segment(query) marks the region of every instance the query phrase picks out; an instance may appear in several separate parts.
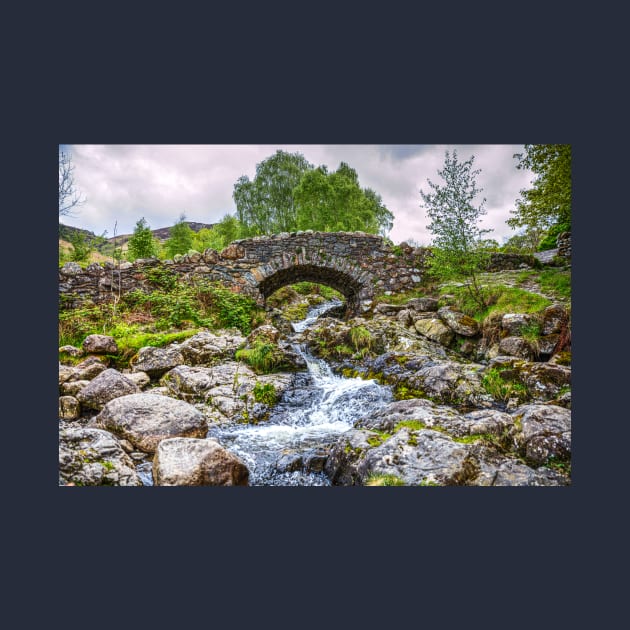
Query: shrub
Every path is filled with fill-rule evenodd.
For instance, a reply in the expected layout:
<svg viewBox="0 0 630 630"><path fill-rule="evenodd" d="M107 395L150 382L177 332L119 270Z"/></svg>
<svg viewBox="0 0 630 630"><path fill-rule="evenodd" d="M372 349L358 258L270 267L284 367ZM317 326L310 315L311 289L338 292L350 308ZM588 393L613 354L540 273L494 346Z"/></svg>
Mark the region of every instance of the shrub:
<svg viewBox="0 0 630 630"><path fill-rule="evenodd" d="M273 384L269 383L265 384L257 381L253 389L253 395L256 402L272 405L276 403L278 399L278 395Z"/></svg>

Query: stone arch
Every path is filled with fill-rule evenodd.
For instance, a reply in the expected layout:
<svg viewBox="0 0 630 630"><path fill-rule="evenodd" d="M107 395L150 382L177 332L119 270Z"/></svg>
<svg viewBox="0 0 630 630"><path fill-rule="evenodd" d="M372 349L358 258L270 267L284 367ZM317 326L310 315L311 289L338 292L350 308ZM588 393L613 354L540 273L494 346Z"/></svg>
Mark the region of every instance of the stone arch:
<svg viewBox="0 0 630 630"><path fill-rule="evenodd" d="M277 290L287 285L305 281L326 285L340 292L346 299L346 311L349 315L358 314L360 310L361 302L372 298L372 292L365 282L358 278L351 272L341 270L337 268L313 264L298 264L277 269L262 279L258 284L258 289L264 300Z"/></svg>

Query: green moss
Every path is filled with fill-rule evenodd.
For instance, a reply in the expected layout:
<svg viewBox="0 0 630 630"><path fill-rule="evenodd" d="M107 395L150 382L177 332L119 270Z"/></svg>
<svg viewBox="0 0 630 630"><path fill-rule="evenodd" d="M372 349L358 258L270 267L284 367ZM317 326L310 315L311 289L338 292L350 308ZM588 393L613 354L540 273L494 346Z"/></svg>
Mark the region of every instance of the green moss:
<svg viewBox="0 0 630 630"><path fill-rule="evenodd" d="M419 398L427 398L424 391L420 389L411 388L404 384L400 383L394 386L394 400L403 400Z"/></svg>
<svg viewBox="0 0 630 630"><path fill-rule="evenodd" d="M393 431L395 433L404 428L405 428L417 431L427 428L425 423L421 421L417 420L404 420L406 421L401 421L396 424Z"/></svg>

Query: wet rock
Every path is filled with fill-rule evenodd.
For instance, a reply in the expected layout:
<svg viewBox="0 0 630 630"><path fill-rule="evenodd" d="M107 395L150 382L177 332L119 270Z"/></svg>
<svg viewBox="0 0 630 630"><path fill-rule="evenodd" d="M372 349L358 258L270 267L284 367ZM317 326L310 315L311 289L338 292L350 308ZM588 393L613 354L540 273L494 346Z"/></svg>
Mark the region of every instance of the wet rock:
<svg viewBox="0 0 630 630"><path fill-rule="evenodd" d="M132 460L112 434L104 430L89 428L69 428L59 432L59 467L60 483L87 486L102 485L131 486L138 486L142 485L136 473Z"/></svg>
<svg viewBox="0 0 630 630"><path fill-rule="evenodd" d="M437 310L438 317L455 332L460 335L468 337L474 336L479 333L479 325L477 321L463 313L459 312L448 306L445 306Z"/></svg>
<svg viewBox="0 0 630 630"><path fill-rule="evenodd" d="M105 335L93 334L86 337L82 345L84 352L92 354L118 354L118 347L113 337Z"/></svg>
<svg viewBox="0 0 630 630"><path fill-rule="evenodd" d="M139 350L136 356L132 361L132 370L135 372L144 372L151 378L158 378L173 368L184 363L184 358L178 346L173 344L164 348L152 347L144 347Z"/></svg>
<svg viewBox="0 0 630 630"><path fill-rule="evenodd" d="M202 414L191 405L183 401L160 395L142 393L119 397L107 403L95 419L99 426L114 433L118 436L126 439L138 449L150 453L155 451L159 442L163 439L174 437L187 437L204 438L207 433L207 424Z"/></svg>
<svg viewBox="0 0 630 630"><path fill-rule="evenodd" d="M244 463L235 455L224 448L214 439L169 438L161 441L157 448L153 463L153 478L157 486L248 486L249 471Z"/></svg>
<svg viewBox="0 0 630 630"><path fill-rule="evenodd" d="M110 401L118 397L136 393L140 391L137 385L127 377L116 370L110 368L102 372L77 393L77 398L83 407L96 410L100 410Z"/></svg>

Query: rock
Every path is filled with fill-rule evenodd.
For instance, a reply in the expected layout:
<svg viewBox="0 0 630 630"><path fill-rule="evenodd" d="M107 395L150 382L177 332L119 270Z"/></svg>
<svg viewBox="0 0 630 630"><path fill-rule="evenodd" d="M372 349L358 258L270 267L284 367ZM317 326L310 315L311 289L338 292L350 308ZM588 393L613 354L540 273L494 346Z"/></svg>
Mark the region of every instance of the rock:
<svg viewBox="0 0 630 630"><path fill-rule="evenodd" d="M92 334L85 338L83 342L83 349L86 353L95 354L117 354L119 350L117 345L113 337L99 334Z"/></svg>
<svg viewBox="0 0 630 630"><path fill-rule="evenodd" d="M205 332L199 333L188 339L179 346L179 350L183 358L183 363L194 366L199 365L210 365L217 362L222 359L233 358L236 351L245 341L245 338L237 331L218 331L217 333Z"/></svg>
<svg viewBox="0 0 630 630"><path fill-rule="evenodd" d="M412 315L413 311L409 309L404 309L397 313L396 318L399 323L405 327L409 327L413 325L414 321Z"/></svg>
<svg viewBox="0 0 630 630"><path fill-rule="evenodd" d="M564 325L568 319L568 313L566 308L560 304L552 304L543 311L543 320L541 334L548 335L561 332Z"/></svg>
<svg viewBox="0 0 630 630"><path fill-rule="evenodd" d="M108 368L106 361L94 356L93 356L86 359L74 367L72 374L69 380L73 381L86 380L91 380Z"/></svg>
<svg viewBox="0 0 630 630"><path fill-rule="evenodd" d="M147 373L140 371L136 371L138 372L126 373L125 375L129 380L136 384L139 389L143 389L145 387L150 384L151 380Z"/></svg>
<svg viewBox="0 0 630 630"><path fill-rule="evenodd" d="M248 346L252 346L258 342L263 343L277 344L280 337L280 331L272 325L262 325L253 330L247 338L246 342Z"/></svg>
<svg viewBox="0 0 630 630"><path fill-rule="evenodd" d="M83 407L98 410L102 409L108 402L118 397L130 394L139 393L140 390L136 384L124 375L112 368L103 371L86 386L77 393L77 398Z"/></svg>
<svg viewBox="0 0 630 630"><path fill-rule="evenodd" d="M61 274L69 276L83 274L83 270L80 265L76 262L66 262L63 266L59 271Z"/></svg>
<svg viewBox="0 0 630 630"><path fill-rule="evenodd" d="M80 415L80 403L74 396L63 396L59 398L59 417L65 420L76 420Z"/></svg>
<svg viewBox="0 0 630 630"><path fill-rule="evenodd" d="M374 310L375 312L387 315L392 315L397 313L407 308L407 305L397 305L384 303L380 303L375 306Z"/></svg>
<svg viewBox="0 0 630 630"><path fill-rule="evenodd" d="M490 361L488 368L497 368L501 370L501 375L504 380L517 381L524 385L533 399L543 401L552 399L559 395L560 391L571 384L571 368L551 363L532 362L505 356L498 356Z"/></svg>
<svg viewBox="0 0 630 630"><path fill-rule="evenodd" d="M503 315L501 322L501 326L508 336L519 336L525 328L535 321L532 315L520 313L512 314L514 313L508 313Z"/></svg>
<svg viewBox="0 0 630 630"><path fill-rule="evenodd" d="M71 345L66 345L59 347L58 352L68 354L69 356L78 357L83 356L84 353L82 349L76 347Z"/></svg>
<svg viewBox="0 0 630 630"><path fill-rule="evenodd" d="M427 312L429 311L434 312L438 310L438 300L434 298L425 297L421 298L413 298L407 301L405 307L413 309L418 312Z"/></svg>
<svg viewBox="0 0 630 630"><path fill-rule="evenodd" d="M452 329L443 323L440 319L433 318L431 319L420 319L415 322L414 326L417 332L422 335L435 342L448 347L454 338L454 333Z"/></svg>
<svg viewBox="0 0 630 630"><path fill-rule="evenodd" d="M68 381L62 384L60 388L60 393L65 396L71 396L75 397L80 391L89 385L90 381L86 380L80 380L76 381Z"/></svg>
<svg viewBox="0 0 630 630"><path fill-rule="evenodd" d="M539 354L544 355L551 355L553 352L560 338L560 334L551 334L539 337L537 341L538 349Z"/></svg>
<svg viewBox="0 0 630 630"><path fill-rule="evenodd" d="M532 360L534 357L534 352L530 344L523 337L510 336L512 337L506 337L501 340L499 344L499 351L501 355L514 356L528 360Z"/></svg>
<svg viewBox="0 0 630 630"><path fill-rule="evenodd" d="M569 460L571 453L571 410L559 406L548 404L527 404L519 407L512 414L515 419L516 429L514 439L521 452L529 463L540 465L547 463L551 457L557 460Z"/></svg>
<svg viewBox="0 0 630 630"><path fill-rule="evenodd" d="M463 336L469 337L477 335L479 332L479 325L477 321L461 312L456 311L447 305L437 310L438 317L445 323L455 332Z"/></svg>
<svg viewBox="0 0 630 630"><path fill-rule="evenodd" d="M161 441L158 446L153 460L153 477L157 486L244 486L248 485L249 472L246 466L238 457L219 445L216 440L206 439L178 438L169 438Z"/></svg>
<svg viewBox="0 0 630 630"><path fill-rule="evenodd" d="M184 363L184 358L178 346L172 345L164 348L150 347L144 347L139 350L136 356L132 361L132 370L135 372L144 372L151 378L158 378L173 368Z"/></svg>
<svg viewBox="0 0 630 630"><path fill-rule="evenodd" d="M154 452L162 439L174 437L185 437L204 438L207 433L207 424L202 414L190 404L161 395L143 393L123 396L109 401L96 418L96 422L102 427L131 442L137 449L150 453Z"/></svg>
<svg viewBox="0 0 630 630"><path fill-rule="evenodd" d="M138 486L142 485L136 473L132 460L112 434L103 430L91 428L72 428L59 431L59 465L60 483L87 486L102 485L131 486Z"/></svg>
<svg viewBox="0 0 630 630"><path fill-rule="evenodd" d="M236 260L241 258L245 255L245 251L243 247L235 243L233 243L224 248L220 253L220 257L224 259L232 260Z"/></svg>
<svg viewBox="0 0 630 630"><path fill-rule="evenodd" d="M63 365L59 362L59 386L68 381L74 374L74 370L72 367Z"/></svg>

